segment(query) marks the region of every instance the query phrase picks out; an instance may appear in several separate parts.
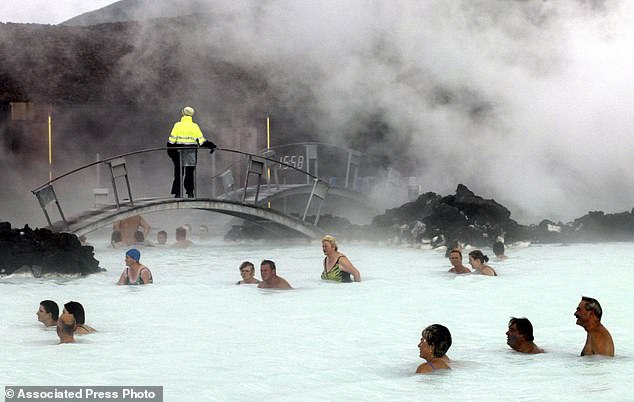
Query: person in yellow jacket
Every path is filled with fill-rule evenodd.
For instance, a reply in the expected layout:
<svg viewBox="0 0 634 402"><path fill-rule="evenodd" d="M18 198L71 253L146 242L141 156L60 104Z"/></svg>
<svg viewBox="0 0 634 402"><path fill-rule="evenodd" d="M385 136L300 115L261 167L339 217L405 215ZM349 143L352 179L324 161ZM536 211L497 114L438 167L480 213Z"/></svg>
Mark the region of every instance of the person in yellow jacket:
<svg viewBox="0 0 634 402"><path fill-rule="evenodd" d="M193 197L194 185L194 166L188 166L181 169L179 153L177 148L188 147L204 147L209 149L212 155L217 146L211 141L206 140L198 125L191 120L194 113L194 108L187 106L182 109L182 116L179 122L175 123L170 134L167 144L167 152L174 165L174 177L171 192L177 198L181 198L181 187L180 182L182 173L185 173L184 186L189 199Z"/></svg>

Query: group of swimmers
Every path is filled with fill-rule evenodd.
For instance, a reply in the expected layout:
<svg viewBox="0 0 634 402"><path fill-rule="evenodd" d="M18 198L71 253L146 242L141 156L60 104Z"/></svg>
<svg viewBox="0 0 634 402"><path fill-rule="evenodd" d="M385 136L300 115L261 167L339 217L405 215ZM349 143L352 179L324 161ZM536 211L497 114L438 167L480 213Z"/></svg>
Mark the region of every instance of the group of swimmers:
<svg viewBox="0 0 634 402"><path fill-rule="evenodd" d="M58 304L51 300L42 300L36 314L39 322L43 323L47 327L51 327L55 326L57 334L61 343L75 343L74 334L82 335L91 333L97 330L85 324L85 311L82 305L76 301L71 301L65 304L62 314L60 316Z"/></svg>
<svg viewBox="0 0 634 402"><path fill-rule="evenodd" d="M483 254L482 250L474 250L469 253L469 263L472 267L474 271L472 271L462 264L462 254L460 250L456 248L448 252L448 257L452 267L448 272L459 274L474 273L490 276L497 276L497 272L493 268L486 264L489 260L488 256Z"/></svg>
<svg viewBox="0 0 634 402"><path fill-rule="evenodd" d="M168 235L166 231L160 230L157 234L157 240L156 244L148 240L148 235L151 228L147 221L141 215L137 215L115 222L113 225L110 243L111 247L115 248L131 246L137 247L150 246L167 246ZM171 248L186 248L192 246L193 242L187 238L187 234L192 229L186 224L175 229L175 242L169 245ZM200 225L199 230L199 239L206 240L209 236L209 228L205 225Z"/></svg>
<svg viewBox="0 0 634 402"><path fill-rule="evenodd" d="M598 301L593 298L583 296L575 311L576 324L584 328L587 333L587 338L580 355L583 356L598 355L614 357L614 342L609 332L601 323L602 309ZM429 326L422 331L420 343L418 345L420 357L427 361L417 367L416 373L424 374L437 370L451 368L451 361L446 354L452 343L451 333L444 325L434 324ZM520 318L512 317L508 323L507 338L507 344L514 350L521 353L532 354L544 353L544 349L540 348L534 343L533 326L527 318Z"/></svg>
<svg viewBox="0 0 634 402"><path fill-rule="evenodd" d="M321 275L321 279L330 281L341 282L361 282L361 275L359 271L344 254L338 251L338 247L336 239L330 235L326 235L321 240L322 246L322 250L325 256L323 264L324 269ZM291 285L283 278L277 275L275 263L271 260L264 259L260 265L261 281L255 278L255 269L254 264L249 261L244 261L239 268L242 279L236 283L236 285L247 284L257 284L259 288L292 289Z"/></svg>
<svg viewBox="0 0 634 402"><path fill-rule="evenodd" d="M577 319L576 324L582 326L587 333L586 341L580 356L597 355L614 356L614 344L609 331L601 324L602 310L599 302L595 299L583 296L574 314ZM417 367L416 373L424 374L437 370L451 368L451 361L446 354L452 343L451 333L448 328L440 324L433 324L422 330L419 346L419 356L427 361ZM46 299L40 305L37 318L47 326L57 325L57 330L61 343L74 342L72 333L88 333L95 330L84 324L84 309L78 302L70 302L65 305L64 314L57 319L58 312L56 303ZM336 239L330 235L325 235L321 240L324 257L321 279L330 281L343 282L361 282L361 274L346 256L339 251ZM283 278L277 275L275 262L265 259L260 264L261 281L255 278L255 268L253 263L245 260L239 268L242 279L235 284L257 284L257 288L292 289L291 285ZM545 351L534 343L533 326L527 318L512 317L508 323L507 344L517 352L531 354L543 353ZM134 248L127 251L125 258L126 268L122 273L117 285L139 285L153 283L152 274L146 266L140 263L140 251ZM474 250L469 253L469 262L475 273L491 276L497 276L497 272L486 264L490 259L479 250ZM448 272L460 274L473 272L462 264L462 253L458 248L448 251L448 257L452 267ZM496 253L501 260L507 257L499 253L499 247Z"/></svg>

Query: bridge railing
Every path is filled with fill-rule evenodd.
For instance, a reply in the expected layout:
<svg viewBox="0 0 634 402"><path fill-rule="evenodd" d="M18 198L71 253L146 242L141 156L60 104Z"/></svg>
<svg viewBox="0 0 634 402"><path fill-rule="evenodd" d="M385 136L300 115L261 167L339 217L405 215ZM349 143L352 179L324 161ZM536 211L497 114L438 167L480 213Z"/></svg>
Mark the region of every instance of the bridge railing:
<svg viewBox="0 0 634 402"><path fill-rule="evenodd" d="M173 178L173 166L166 154L167 147L160 147L134 151L98 160L69 171L54 178L32 190L40 205L51 228L65 230L75 221L84 216L108 210L115 210L127 206L134 206L136 201L168 199ZM321 200L314 223L317 224L320 210L328 191L328 184L315 175L290 164L266 156L230 149L218 148L212 157L198 157L196 165L195 198L205 198L220 199L259 206L260 187L265 185L268 193L280 188L276 173L280 168L291 169L314 184L308 198L302 219L305 220L315 198ZM109 172L109 188L104 188L102 177L104 171ZM55 210L61 220L55 223L50 215ZM186 147L169 149L182 151L192 149ZM207 149L199 149L198 151L205 153Z"/></svg>
<svg viewBox="0 0 634 402"><path fill-rule="evenodd" d="M263 155L268 153L269 157L306 171L319 177L328 182L330 186L340 187L355 190L359 187L357 181L361 165L369 159L367 155L353 149L329 143L319 142L300 142L276 145L261 151ZM279 174L283 180L292 180L295 172L284 167ZM341 169L341 165L345 165L345 169Z"/></svg>

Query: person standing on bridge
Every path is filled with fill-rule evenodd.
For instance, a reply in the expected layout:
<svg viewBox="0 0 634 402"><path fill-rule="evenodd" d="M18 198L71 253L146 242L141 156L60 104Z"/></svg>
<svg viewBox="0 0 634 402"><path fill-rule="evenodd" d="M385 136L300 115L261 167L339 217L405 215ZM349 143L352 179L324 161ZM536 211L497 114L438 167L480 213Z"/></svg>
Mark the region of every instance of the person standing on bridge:
<svg viewBox="0 0 634 402"><path fill-rule="evenodd" d="M180 154L178 150L172 148L193 147L191 148L202 147L209 148L212 155L215 150L216 146L212 141L206 140L198 125L191 120L195 110L191 107L187 106L182 109L182 116L179 122L175 123L170 134L167 144L167 152L174 165L174 177L171 192L177 198L181 198L181 175L185 174L184 183L185 190L189 198L194 197L194 166L189 166L181 168Z"/></svg>

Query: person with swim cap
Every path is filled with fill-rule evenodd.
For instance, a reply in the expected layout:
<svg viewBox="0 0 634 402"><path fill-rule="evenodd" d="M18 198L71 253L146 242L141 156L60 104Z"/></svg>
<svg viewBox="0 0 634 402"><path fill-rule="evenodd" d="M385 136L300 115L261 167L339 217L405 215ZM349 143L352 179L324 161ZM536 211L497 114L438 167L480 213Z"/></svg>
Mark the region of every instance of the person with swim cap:
<svg viewBox="0 0 634 402"><path fill-rule="evenodd" d="M123 271L117 284L120 285L140 285L153 283L153 279L150 269L139 263L140 259L140 250L132 248L126 252L125 263L127 268Z"/></svg>
<svg viewBox="0 0 634 402"><path fill-rule="evenodd" d="M205 138L199 126L191 120L195 112L191 106L185 106L181 112L182 116L179 122L175 122L167 142L167 152L174 165L174 177L171 192L177 198L181 198L181 175L185 174L183 186L189 198L193 198L194 194L194 180L195 166L191 166L181 167L181 160L179 150L174 148L181 148L185 147L192 148L202 147L210 149L212 155L216 148L215 144Z"/></svg>

